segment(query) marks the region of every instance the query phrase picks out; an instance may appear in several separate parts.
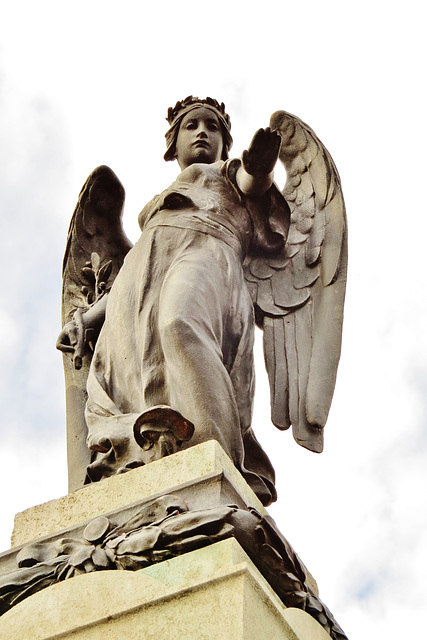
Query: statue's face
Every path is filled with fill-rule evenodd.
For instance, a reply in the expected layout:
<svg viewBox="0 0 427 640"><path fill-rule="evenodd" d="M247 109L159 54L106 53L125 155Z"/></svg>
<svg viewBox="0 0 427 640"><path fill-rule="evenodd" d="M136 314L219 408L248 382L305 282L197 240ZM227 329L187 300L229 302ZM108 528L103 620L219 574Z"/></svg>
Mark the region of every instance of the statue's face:
<svg viewBox="0 0 427 640"><path fill-rule="evenodd" d="M217 117L213 111L204 107L193 109L183 117L178 133L176 144L176 152L179 165L182 170L194 163L202 163L209 164L217 161L221 159L223 147L223 137L220 123Z"/></svg>

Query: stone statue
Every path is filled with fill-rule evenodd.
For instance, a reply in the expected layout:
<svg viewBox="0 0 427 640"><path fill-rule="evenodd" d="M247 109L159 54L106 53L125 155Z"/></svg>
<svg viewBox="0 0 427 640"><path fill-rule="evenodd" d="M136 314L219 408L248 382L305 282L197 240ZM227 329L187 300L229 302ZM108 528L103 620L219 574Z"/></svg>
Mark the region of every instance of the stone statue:
<svg viewBox="0 0 427 640"><path fill-rule="evenodd" d="M211 439L217 440L264 504L275 500L274 471L251 428L254 382L253 347L255 322L263 329L265 361L270 383L272 423L282 430L292 425L295 441L314 452L323 451L323 432L333 393L341 343L341 330L347 263L345 210L339 176L329 153L308 125L283 110L272 115L270 128L258 130L241 160L227 158L232 142L229 117L217 100L189 97L168 110L165 161L177 159L181 172L174 183L145 206L138 219L143 234L133 248L120 225L125 191L109 167L99 167L87 178L71 222L64 263L63 320L65 325L56 345L65 353L70 489L147 463L177 450ZM283 195L273 182L273 169L279 156L288 173Z"/></svg>

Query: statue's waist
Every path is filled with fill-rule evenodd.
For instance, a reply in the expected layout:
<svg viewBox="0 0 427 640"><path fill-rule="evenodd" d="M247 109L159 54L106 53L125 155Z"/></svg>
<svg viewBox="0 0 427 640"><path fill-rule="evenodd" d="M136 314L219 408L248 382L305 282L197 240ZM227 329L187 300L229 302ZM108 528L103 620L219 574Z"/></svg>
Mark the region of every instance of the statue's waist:
<svg viewBox="0 0 427 640"><path fill-rule="evenodd" d="M223 213L221 210L214 212L206 212L195 209L191 210L186 209L174 210L163 209L156 212L145 225L143 231L157 227L165 226L184 229L189 229L209 235L223 241L233 249L240 255L245 254L249 242L250 234L249 215L246 220L236 220L244 223L239 227L233 222L229 220L230 214L226 209Z"/></svg>

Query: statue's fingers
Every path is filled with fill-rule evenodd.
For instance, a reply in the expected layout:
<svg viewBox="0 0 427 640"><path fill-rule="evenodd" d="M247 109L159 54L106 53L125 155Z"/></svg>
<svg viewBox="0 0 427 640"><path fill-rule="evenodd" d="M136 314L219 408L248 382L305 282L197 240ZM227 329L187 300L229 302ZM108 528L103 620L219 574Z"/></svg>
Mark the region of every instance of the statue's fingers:
<svg viewBox="0 0 427 640"><path fill-rule="evenodd" d="M72 353L74 352L74 348L71 344L66 344L60 341L59 337L56 343L56 349L57 349L64 353Z"/></svg>
<svg viewBox="0 0 427 640"><path fill-rule="evenodd" d="M264 144L265 136L265 131L263 128L259 128L254 135L251 143L250 148L258 148L256 147L261 146Z"/></svg>
<svg viewBox="0 0 427 640"><path fill-rule="evenodd" d="M56 344L56 348L61 351L65 353L73 353L74 351L75 340L73 340L73 335L71 332L63 330L59 335Z"/></svg>

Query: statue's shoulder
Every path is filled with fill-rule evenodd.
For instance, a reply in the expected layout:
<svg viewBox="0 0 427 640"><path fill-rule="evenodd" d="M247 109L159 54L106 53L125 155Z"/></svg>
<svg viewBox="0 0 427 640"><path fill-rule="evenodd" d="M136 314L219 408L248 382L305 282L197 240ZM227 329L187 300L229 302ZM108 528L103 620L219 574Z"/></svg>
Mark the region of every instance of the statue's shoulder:
<svg viewBox="0 0 427 640"><path fill-rule="evenodd" d="M152 217L154 211L158 210L158 204L164 192L162 194L158 194L153 197L143 208L138 216L138 223L141 231L148 220L148 219Z"/></svg>

